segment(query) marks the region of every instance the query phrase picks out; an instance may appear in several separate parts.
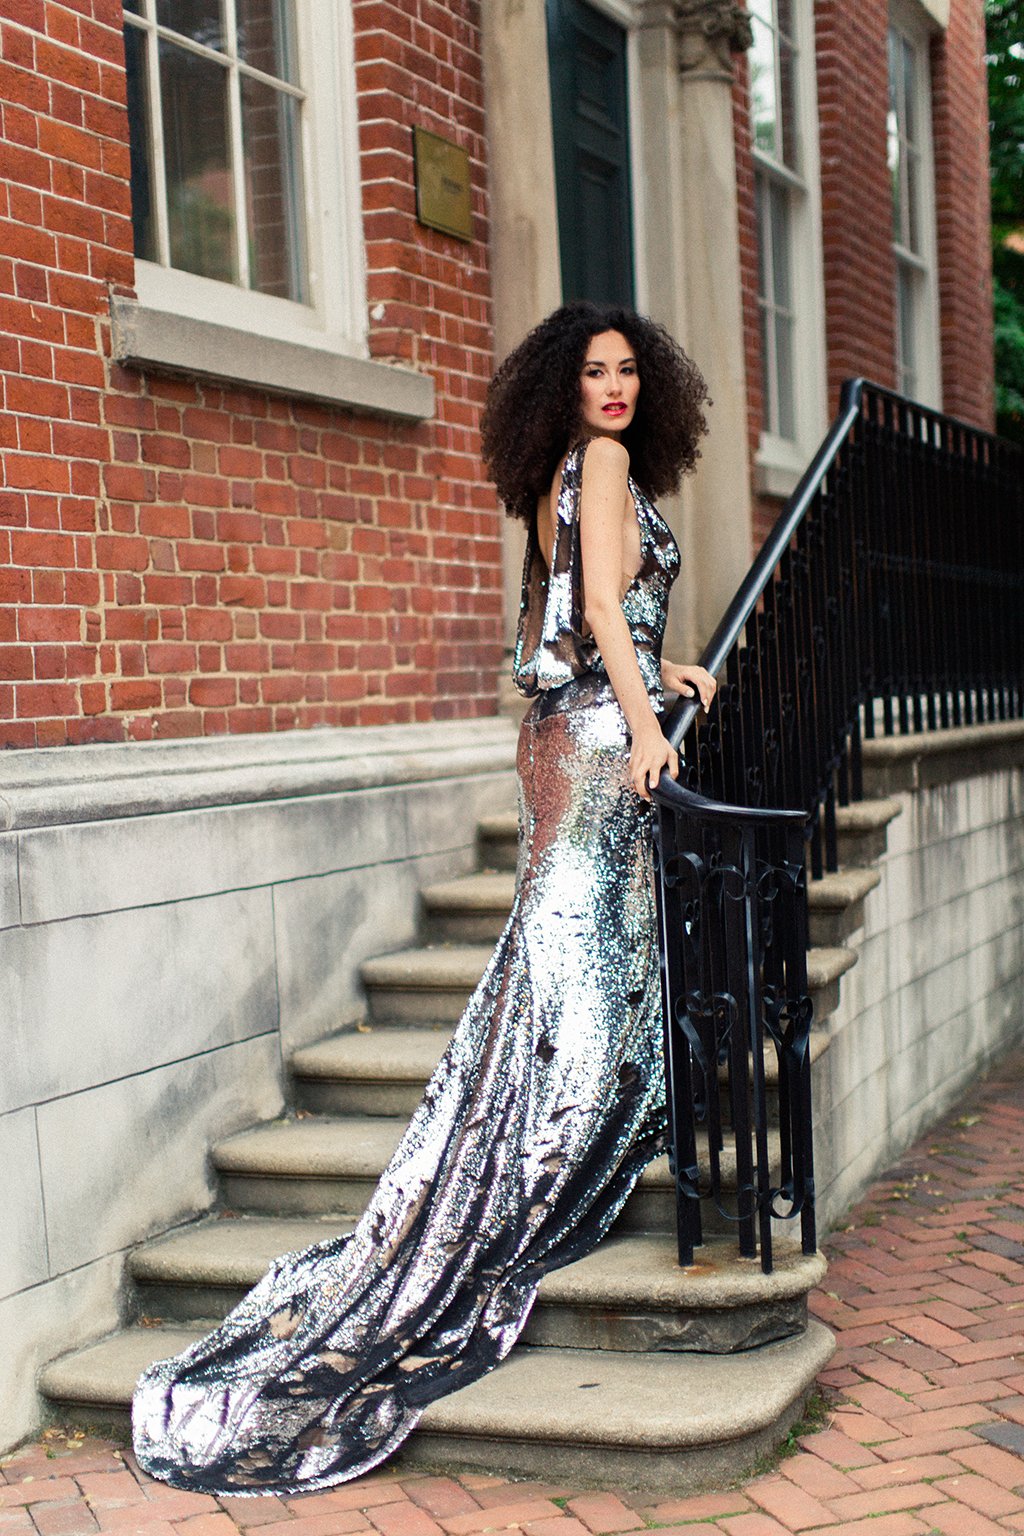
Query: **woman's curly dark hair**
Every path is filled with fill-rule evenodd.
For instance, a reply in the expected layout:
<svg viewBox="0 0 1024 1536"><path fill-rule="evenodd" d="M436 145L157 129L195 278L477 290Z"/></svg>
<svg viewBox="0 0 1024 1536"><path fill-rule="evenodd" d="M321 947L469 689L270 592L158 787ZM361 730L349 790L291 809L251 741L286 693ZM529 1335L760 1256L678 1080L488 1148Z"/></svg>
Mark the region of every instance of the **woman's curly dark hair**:
<svg viewBox="0 0 1024 1536"><path fill-rule="evenodd" d="M548 493L557 465L569 446L581 436L581 377L591 338L613 329L626 337L637 359L640 388L634 419L620 436L630 455L630 474L651 498L677 489L682 474L693 469L700 454L698 440L708 427L701 404L711 403L701 371L661 325L630 310L578 301L561 306L532 330L499 367L490 384L481 424L484 462L509 515L532 522L538 498Z"/></svg>

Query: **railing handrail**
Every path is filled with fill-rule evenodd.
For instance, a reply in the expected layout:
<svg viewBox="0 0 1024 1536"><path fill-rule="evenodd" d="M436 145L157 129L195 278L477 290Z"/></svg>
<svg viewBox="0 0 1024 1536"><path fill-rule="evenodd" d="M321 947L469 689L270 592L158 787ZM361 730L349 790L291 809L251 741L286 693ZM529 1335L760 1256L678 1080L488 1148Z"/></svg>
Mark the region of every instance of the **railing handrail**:
<svg viewBox="0 0 1024 1536"><path fill-rule="evenodd" d="M865 381L863 376L846 380L842 383L838 414L746 574L701 656L699 664L714 676L719 674L757 604L776 567L860 413ZM667 715L663 725L663 734L677 750L701 709L697 699L681 697ZM658 787L659 793L666 793L671 780L666 771Z"/></svg>
<svg viewBox="0 0 1024 1536"><path fill-rule="evenodd" d="M746 807L713 800L681 785L665 773L657 787L658 799L677 809L685 811L696 820L708 822L721 821L743 825L763 825L768 823L781 825L806 822L806 814L801 810L764 807Z"/></svg>

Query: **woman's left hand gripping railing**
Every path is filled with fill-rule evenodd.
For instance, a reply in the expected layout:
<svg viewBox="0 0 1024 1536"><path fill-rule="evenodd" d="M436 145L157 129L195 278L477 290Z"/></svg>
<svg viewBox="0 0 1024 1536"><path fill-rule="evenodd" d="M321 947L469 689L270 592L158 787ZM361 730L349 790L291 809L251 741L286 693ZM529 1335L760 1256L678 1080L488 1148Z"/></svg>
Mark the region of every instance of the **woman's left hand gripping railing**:
<svg viewBox="0 0 1024 1536"><path fill-rule="evenodd" d="M662 973L668 1125L675 1186L679 1263L689 1266L702 1239L702 1202L712 1202L720 1218L737 1228L741 1256L759 1256L765 1274L772 1270L772 1220L800 1218L803 1253L813 1253L816 1247L810 1069L811 1000L807 981L807 898L804 860L806 816L801 811L748 808L717 803L683 787L663 773L656 791L656 877ZM777 1084L777 1126L767 1098L772 1083Z"/></svg>

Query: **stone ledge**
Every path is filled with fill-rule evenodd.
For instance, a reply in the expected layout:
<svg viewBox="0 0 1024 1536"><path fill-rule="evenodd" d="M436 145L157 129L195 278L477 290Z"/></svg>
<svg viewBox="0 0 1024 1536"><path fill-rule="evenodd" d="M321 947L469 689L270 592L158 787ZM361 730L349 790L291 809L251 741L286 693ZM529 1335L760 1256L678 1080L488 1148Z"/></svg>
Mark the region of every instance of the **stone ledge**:
<svg viewBox="0 0 1024 1536"><path fill-rule="evenodd" d="M1005 768L1024 765L1024 721L1011 720L936 731L873 738L863 741L863 759L867 791L874 795L884 795L937 786Z"/></svg>
<svg viewBox="0 0 1024 1536"><path fill-rule="evenodd" d="M403 366L349 355L338 348L259 335L237 328L149 307L133 299L114 295L111 300L112 342L115 359L125 366L156 369L198 375L416 422L432 417L434 410L434 381L430 377Z"/></svg>
<svg viewBox="0 0 1024 1536"><path fill-rule="evenodd" d="M0 831L147 815L180 810L304 797L513 769L517 736L512 722L497 715L463 721L374 727L332 727L282 733L125 744L105 744L10 751L0 756Z"/></svg>

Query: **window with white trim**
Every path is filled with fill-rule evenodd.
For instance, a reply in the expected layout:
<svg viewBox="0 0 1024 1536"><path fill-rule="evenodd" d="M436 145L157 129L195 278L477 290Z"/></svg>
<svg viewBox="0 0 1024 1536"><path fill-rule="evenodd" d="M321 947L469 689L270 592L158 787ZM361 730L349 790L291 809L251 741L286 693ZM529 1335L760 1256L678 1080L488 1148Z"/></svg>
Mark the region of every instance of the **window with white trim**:
<svg viewBox="0 0 1024 1536"><path fill-rule="evenodd" d="M801 171L799 137L795 127L796 88L790 0L752 0L750 7L753 36L750 61L752 129L755 154L755 183L759 268L758 297L763 375L763 429L785 439L795 437L794 320L791 200L806 191Z"/></svg>
<svg viewBox="0 0 1024 1536"><path fill-rule="evenodd" d="M926 404L940 405L934 197L930 126L929 35L922 25L915 26L909 11L893 12L888 33L888 80L887 155L892 193L892 243L895 265L896 363L898 392Z"/></svg>
<svg viewBox="0 0 1024 1536"><path fill-rule="evenodd" d="M823 301L818 204L817 150L812 8L809 0L749 0L753 39L749 58L758 260L758 303L762 373L762 435L758 460L765 468L761 489L783 493L795 483L795 474L821 435L824 408Z"/></svg>
<svg viewBox="0 0 1024 1536"><path fill-rule="evenodd" d="M365 356L365 299L349 5L343 0L316 9L316 27L306 0L124 0L124 16L137 291L143 304L263 335Z"/></svg>

